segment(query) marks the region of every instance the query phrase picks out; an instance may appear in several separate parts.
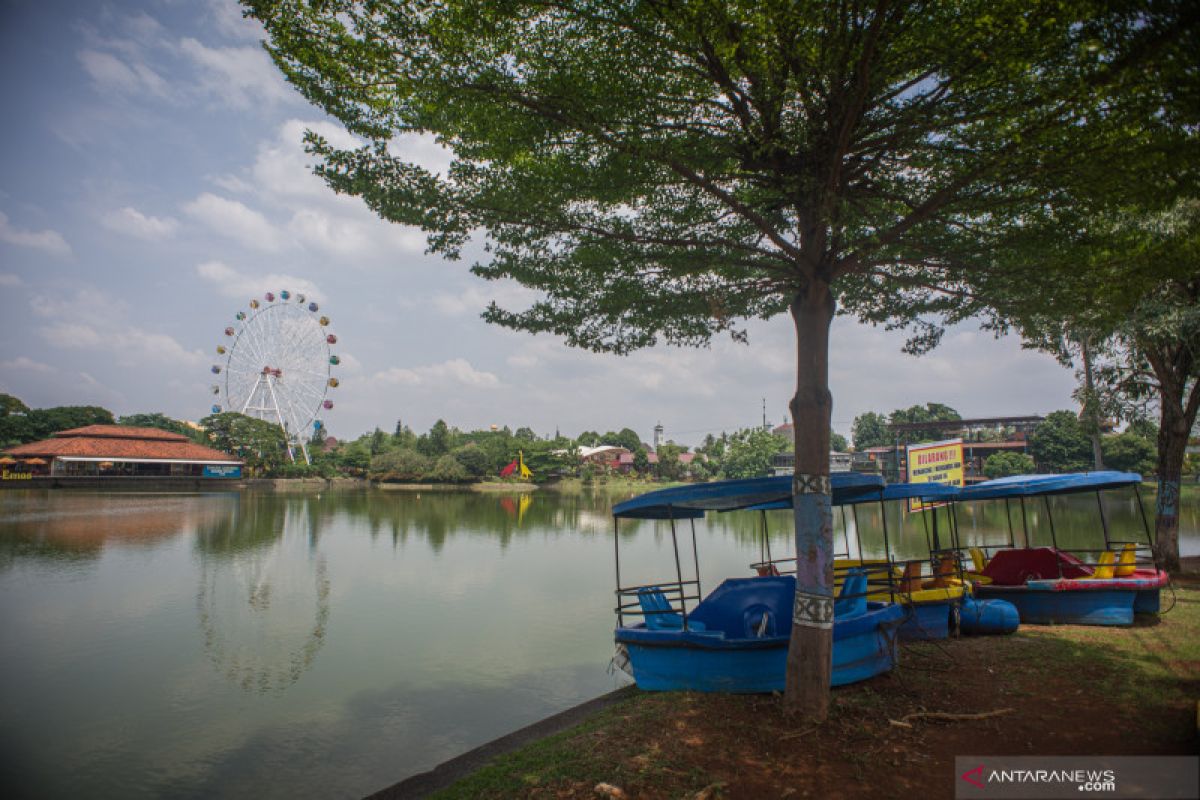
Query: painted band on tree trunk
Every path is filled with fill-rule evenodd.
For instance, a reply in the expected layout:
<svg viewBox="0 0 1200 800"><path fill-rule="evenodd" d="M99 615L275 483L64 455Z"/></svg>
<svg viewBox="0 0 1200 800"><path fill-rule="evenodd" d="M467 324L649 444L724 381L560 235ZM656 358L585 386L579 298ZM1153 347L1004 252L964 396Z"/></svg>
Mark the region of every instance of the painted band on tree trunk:
<svg viewBox="0 0 1200 800"><path fill-rule="evenodd" d="M1180 482L1172 480L1159 480L1157 504L1157 512L1160 517L1177 517L1178 501L1180 490Z"/></svg>
<svg viewBox="0 0 1200 800"><path fill-rule="evenodd" d="M813 594L796 591L793 617L793 623L800 626L823 629L831 629L833 625L834 611L833 597L827 595Z"/></svg>
<svg viewBox="0 0 1200 800"><path fill-rule="evenodd" d="M804 494L822 494L831 495L832 491L830 477L826 475L810 475L796 473L793 477L793 493L797 495Z"/></svg>

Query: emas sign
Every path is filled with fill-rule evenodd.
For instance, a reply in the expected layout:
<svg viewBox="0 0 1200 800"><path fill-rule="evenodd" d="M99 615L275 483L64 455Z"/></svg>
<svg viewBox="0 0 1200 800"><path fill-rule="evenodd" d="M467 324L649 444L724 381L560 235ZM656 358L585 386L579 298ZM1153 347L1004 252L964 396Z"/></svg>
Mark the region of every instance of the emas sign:
<svg viewBox="0 0 1200 800"><path fill-rule="evenodd" d="M1001 800L1007 798L1072 798L1091 797L1114 798L1159 798L1166 800L1200 797L1200 758L1189 756L1040 757L960 756L955 759L955 797L959 799L976 798Z"/></svg>
<svg viewBox="0 0 1200 800"><path fill-rule="evenodd" d="M964 482L964 466L963 443L961 439L907 446L907 483L937 483L954 486L962 486ZM914 498L910 503L910 510L914 512L945 505L942 503L924 503Z"/></svg>

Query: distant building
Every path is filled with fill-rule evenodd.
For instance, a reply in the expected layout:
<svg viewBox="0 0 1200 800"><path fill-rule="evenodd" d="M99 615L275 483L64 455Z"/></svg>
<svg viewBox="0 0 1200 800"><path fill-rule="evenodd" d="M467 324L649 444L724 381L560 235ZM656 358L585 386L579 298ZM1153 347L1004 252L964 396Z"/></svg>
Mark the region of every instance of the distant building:
<svg viewBox="0 0 1200 800"><path fill-rule="evenodd" d="M664 442L664 428L660 421L654 428L653 435L653 450L656 450L660 448Z"/></svg>
<svg viewBox="0 0 1200 800"><path fill-rule="evenodd" d="M56 433L49 439L8 448L4 454L20 463L37 465L36 474L67 477L158 477L240 478L243 462L228 454L196 443L186 436L158 429L115 425L92 425Z"/></svg>

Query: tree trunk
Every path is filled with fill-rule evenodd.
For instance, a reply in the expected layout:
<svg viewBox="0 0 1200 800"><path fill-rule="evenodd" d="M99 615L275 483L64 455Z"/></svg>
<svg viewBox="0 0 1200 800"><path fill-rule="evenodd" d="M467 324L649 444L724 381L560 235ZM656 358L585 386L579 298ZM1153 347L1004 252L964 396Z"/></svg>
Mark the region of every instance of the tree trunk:
<svg viewBox="0 0 1200 800"><path fill-rule="evenodd" d="M1178 540L1179 508L1182 468L1191 425L1195 418L1189 420L1183 410L1164 398L1160 400L1160 426L1158 436L1157 474L1158 478L1156 505L1154 555L1159 567L1170 572L1178 572L1180 568L1179 544Z"/></svg>
<svg viewBox="0 0 1200 800"><path fill-rule="evenodd" d="M1094 468L1098 471L1104 469L1101 443L1099 406L1095 389L1093 368L1090 350L1090 335L1085 335L1081 341L1081 351L1084 369L1085 385L1085 398L1084 409L1088 422L1089 432L1092 444L1094 463Z"/></svg>
<svg viewBox="0 0 1200 800"><path fill-rule="evenodd" d="M828 386L828 358L829 330L836 306L829 284L814 278L805 291L793 298L790 308L795 325L797 348L797 389L790 405L795 437L794 514L797 561L795 606L787 661L785 709L814 722L824 721L828 714L832 671L833 621L833 542L829 464L832 399Z"/></svg>

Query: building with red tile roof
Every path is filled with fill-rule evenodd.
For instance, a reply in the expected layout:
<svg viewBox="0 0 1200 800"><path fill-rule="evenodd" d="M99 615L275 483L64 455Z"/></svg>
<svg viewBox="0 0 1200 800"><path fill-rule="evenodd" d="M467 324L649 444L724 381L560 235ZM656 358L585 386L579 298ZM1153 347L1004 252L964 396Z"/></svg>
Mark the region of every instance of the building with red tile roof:
<svg viewBox="0 0 1200 800"><path fill-rule="evenodd" d="M116 425L91 425L55 433L50 439L18 445L3 452L20 463L37 465L36 473L58 476L241 477L242 461L226 453L196 443L184 435L158 429Z"/></svg>

